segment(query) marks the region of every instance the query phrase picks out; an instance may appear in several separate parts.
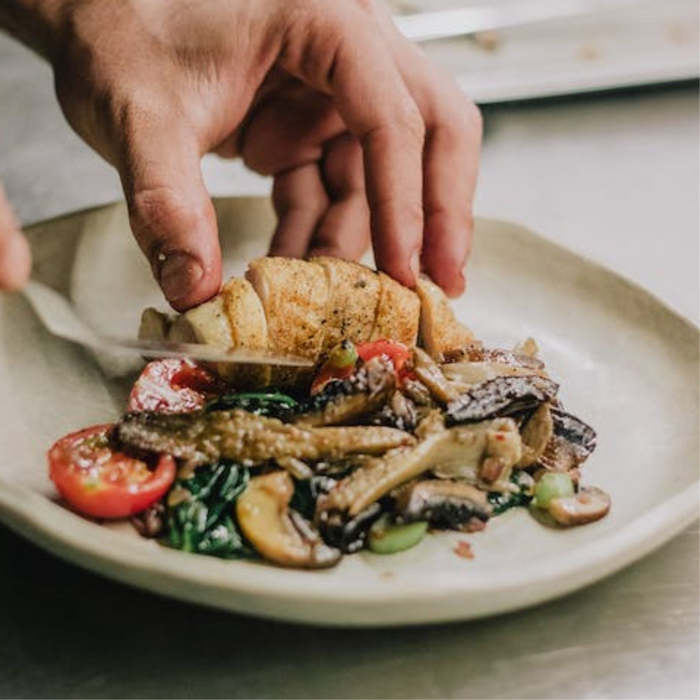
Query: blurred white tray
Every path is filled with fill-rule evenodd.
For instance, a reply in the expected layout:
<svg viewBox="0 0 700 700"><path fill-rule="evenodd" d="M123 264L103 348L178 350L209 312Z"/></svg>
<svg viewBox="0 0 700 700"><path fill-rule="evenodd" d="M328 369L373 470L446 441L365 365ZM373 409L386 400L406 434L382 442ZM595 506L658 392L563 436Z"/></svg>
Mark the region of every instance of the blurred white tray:
<svg viewBox="0 0 700 700"><path fill-rule="evenodd" d="M431 42L424 45L426 52L455 75L463 88L477 103L485 103L561 95L694 79L699 76L698 43L698 3L694 0L647 0L633 8L614 9L592 15L544 22L470 37ZM393 0L392 7L399 12L414 12L486 4L490 0Z"/></svg>

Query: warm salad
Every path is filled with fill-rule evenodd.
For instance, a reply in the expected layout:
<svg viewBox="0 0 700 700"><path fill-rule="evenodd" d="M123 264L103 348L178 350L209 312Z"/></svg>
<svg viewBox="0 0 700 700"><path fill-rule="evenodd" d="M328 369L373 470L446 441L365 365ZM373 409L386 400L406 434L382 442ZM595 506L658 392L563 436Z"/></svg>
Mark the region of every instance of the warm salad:
<svg viewBox="0 0 700 700"><path fill-rule="evenodd" d="M279 565L310 568L333 566L343 555L366 549L385 555L415 546L429 533L444 530L472 532L484 529L489 519L520 505L546 524L563 527L593 522L608 513L611 499L602 490L581 485L581 465L595 448L595 431L564 409L532 339L511 350L487 348L455 319L439 289L423 280L416 293L363 266L328 259L306 262L269 258L252 262L246 279L229 281L219 297L175 319L145 311L141 334L291 351L316 359L315 371L252 367L204 367L182 359L149 362L133 386L126 412L116 424L95 426L62 438L48 451L50 474L63 499L78 512L97 519L129 518L140 534L180 550L229 558L258 557Z"/></svg>

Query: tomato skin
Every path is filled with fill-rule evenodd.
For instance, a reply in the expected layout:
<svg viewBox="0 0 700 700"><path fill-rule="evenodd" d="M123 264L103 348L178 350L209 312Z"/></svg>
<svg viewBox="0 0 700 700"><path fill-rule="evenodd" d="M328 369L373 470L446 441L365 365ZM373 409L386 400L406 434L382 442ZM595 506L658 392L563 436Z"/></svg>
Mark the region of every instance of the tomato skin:
<svg viewBox="0 0 700 700"><path fill-rule="evenodd" d="M320 392L330 381L337 380L342 380L352 375L355 370L355 365L342 368L335 368L327 365L322 366L315 378L310 388L310 394L314 395Z"/></svg>
<svg viewBox="0 0 700 700"><path fill-rule="evenodd" d="M216 393L220 389L218 380L211 372L189 360L171 358L152 361L147 364L131 390L127 407L128 411L152 411L166 413L174 413L194 411L202 407L210 394Z"/></svg>
<svg viewBox="0 0 700 700"><path fill-rule="evenodd" d="M93 426L68 435L57 441L48 451L49 475L62 497L78 512L96 518L112 519L129 517L144 510L162 497L173 483L176 470L175 461L171 455L160 455L154 470L149 470L145 462L120 452L114 451L109 444L109 434L114 426L110 424Z"/></svg>
<svg viewBox="0 0 700 700"><path fill-rule="evenodd" d="M401 343L384 339L361 343L356 346L358 355L365 363L374 357L383 355L388 357L392 362L396 371L398 376L401 377L404 366L410 357L411 353L410 349Z"/></svg>

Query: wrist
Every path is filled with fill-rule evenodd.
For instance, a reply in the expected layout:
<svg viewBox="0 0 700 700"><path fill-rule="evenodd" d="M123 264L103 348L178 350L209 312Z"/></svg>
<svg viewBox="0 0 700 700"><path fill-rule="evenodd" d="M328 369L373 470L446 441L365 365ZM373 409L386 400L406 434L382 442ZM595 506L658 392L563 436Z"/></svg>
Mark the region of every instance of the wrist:
<svg viewBox="0 0 700 700"><path fill-rule="evenodd" d="M52 60L55 53L59 35L62 31L63 18L66 5L75 4L68 0L4 0L0 4L0 30L4 30L48 60Z"/></svg>

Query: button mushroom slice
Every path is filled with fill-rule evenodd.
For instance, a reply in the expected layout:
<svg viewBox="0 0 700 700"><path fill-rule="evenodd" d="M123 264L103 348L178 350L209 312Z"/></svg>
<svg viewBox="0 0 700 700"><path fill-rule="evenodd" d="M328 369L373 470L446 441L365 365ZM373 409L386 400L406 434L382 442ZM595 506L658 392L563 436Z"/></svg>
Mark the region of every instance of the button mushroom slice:
<svg viewBox="0 0 700 700"><path fill-rule="evenodd" d="M260 416L238 409L228 411L195 412L184 414L165 414L145 412L127 414L115 427L116 435L126 445L153 452L165 452L185 461L189 467L196 467L223 458L235 460L251 466L282 458L304 460L339 459L351 454L378 455L396 447L413 444L415 440L410 434L391 428L373 426L305 428L283 423L277 419Z"/></svg>
<svg viewBox="0 0 700 700"><path fill-rule="evenodd" d="M479 421L497 416L507 416L529 408L533 408L544 402L554 398L558 390L558 384L547 378L535 375L520 377L501 377L481 383L448 404L446 412L448 423L465 423Z"/></svg>
<svg viewBox="0 0 700 700"><path fill-rule="evenodd" d="M479 470L483 461L489 457L502 458L505 464L510 466L520 458L520 440L518 431L513 421L509 421L512 440L508 440L502 431L493 431L475 426L461 426L447 430L439 430L428 433L424 439L413 447L393 449L380 458L372 459L346 477L326 496L319 498L317 505L317 516L324 510L346 512L351 517L356 515L369 505L387 494L394 488L432 469L442 470L443 466L456 469L469 465L475 470ZM506 456L512 448L512 455Z"/></svg>
<svg viewBox="0 0 700 700"><path fill-rule="evenodd" d="M313 396L306 402L302 412L293 419L294 424L304 427L313 427L325 425L336 425L348 423L363 416L367 416L382 407L396 388L396 374L390 360L380 356L373 358L363 365L351 376L343 380L330 382L320 393Z"/></svg>
<svg viewBox="0 0 700 700"><path fill-rule="evenodd" d="M438 401L442 403L447 403L458 398L460 392L452 386L438 364L423 350L419 348L414 348L413 356L414 364L413 369L416 376L428 389L433 397Z"/></svg>
<svg viewBox="0 0 700 700"><path fill-rule="evenodd" d="M395 493L395 509L402 522L427 521L434 527L457 530L474 527L470 522L474 517L484 522L488 520L491 514L491 508L485 492L463 482L452 480L435 480L416 481L402 487Z"/></svg>
<svg viewBox="0 0 700 700"><path fill-rule="evenodd" d="M580 489L574 496L553 499L549 502L547 510L557 523L566 526L572 526L586 524L601 519L610 511L611 499L607 493L597 487L588 487Z"/></svg>
<svg viewBox="0 0 700 700"><path fill-rule="evenodd" d="M277 471L252 478L236 503L237 522L246 538L264 558L282 566L310 568L323 568L333 566L341 557L340 551L325 544L318 533L301 515L288 508L294 489L291 477L285 471Z"/></svg>
<svg viewBox="0 0 700 700"><path fill-rule="evenodd" d="M522 448L522 455L515 467L524 468L535 464L544 453L553 435L553 422L549 403L543 403L536 410L521 429Z"/></svg>

